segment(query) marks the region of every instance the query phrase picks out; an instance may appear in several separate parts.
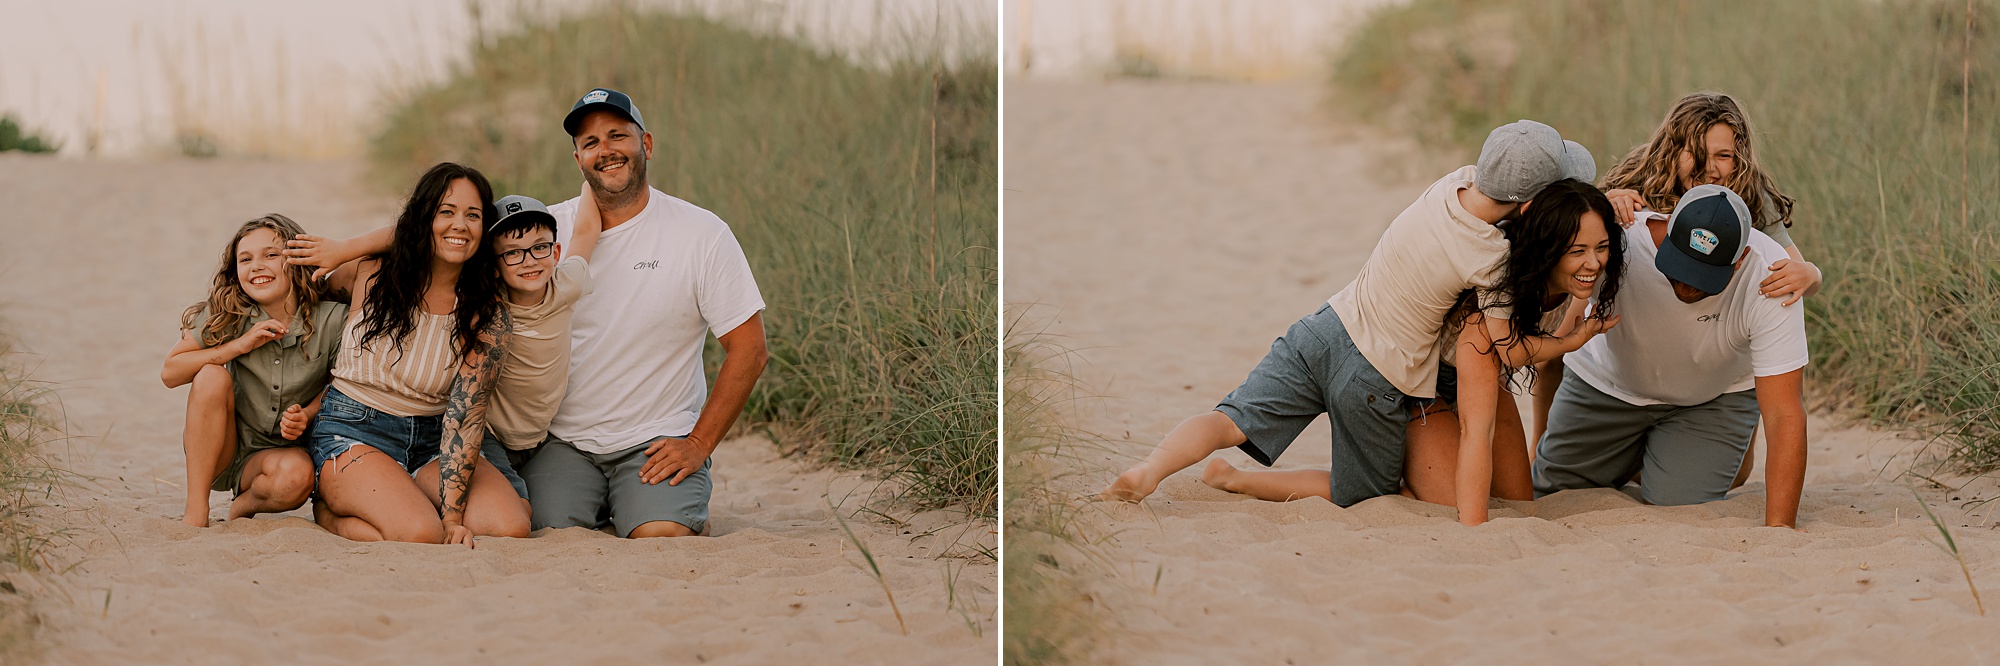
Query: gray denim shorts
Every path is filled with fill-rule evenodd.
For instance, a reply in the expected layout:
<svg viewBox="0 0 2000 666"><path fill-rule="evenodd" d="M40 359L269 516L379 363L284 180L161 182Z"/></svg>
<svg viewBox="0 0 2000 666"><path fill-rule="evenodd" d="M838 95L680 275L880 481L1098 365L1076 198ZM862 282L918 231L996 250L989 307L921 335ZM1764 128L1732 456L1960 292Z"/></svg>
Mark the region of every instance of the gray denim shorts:
<svg viewBox="0 0 2000 666"><path fill-rule="evenodd" d="M1330 498L1342 507L1400 491L1405 454L1405 430L1413 401L1396 389L1358 350L1336 312L1328 305L1293 324L1252 372L1215 409L1230 418L1248 439L1239 448L1259 463L1270 466L1317 416L1327 413L1333 430Z"/></svg>
<svg viewBox="0 0 2000 666"><path fill-rule="evenodd" d="M618 536L625 537L641 524L659 520L676 522L699 534L705 532L710 499L712 458L676 485L643 483L638 475L648 460L643 445L608 454L586 453L551 434L528 458L519 469L530 493L534 529L553 527L614 527Z"/></svg>
<svg viewBox="0 0 2000 666"><path fill-rule="evenodd" d="M1646 502L1657 505L1686 505L1725 499L1750 445L1761 414L1753 390L1725 394L1697 406L1632 405L1592 387L1567 368L1549 412L1548 428L1538 445L1532 470L1536 497L1568 489L1605 487L1620 488L1640 474L1640 495Z"/></svg>

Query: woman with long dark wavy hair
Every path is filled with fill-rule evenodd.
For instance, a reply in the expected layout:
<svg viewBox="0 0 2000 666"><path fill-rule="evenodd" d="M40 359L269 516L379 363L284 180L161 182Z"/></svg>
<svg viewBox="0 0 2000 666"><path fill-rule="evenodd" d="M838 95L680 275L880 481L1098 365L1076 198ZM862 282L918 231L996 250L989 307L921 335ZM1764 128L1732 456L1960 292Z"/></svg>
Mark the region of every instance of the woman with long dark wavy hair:
<svg viewBox="0 0 2000 666"><path fill-rule="evenodd" d="M1529 345L1528 356L1542 356L1532 348L1543 334L1565 335L1586 317L1615 320L1614 307L1624 266L1623 234L1607 196L1587 183L1565 178L1538 192L1520 219L1503 226L1510 251L1497 287L1487 292L1465 291L1447 316L1439 344L1448 345L1438 379L1438 399L1422 406L1407 427L1404 481L1411 494L1423 501L1452 505L1461 491L1515 500L1533 500L1526 436L1508 386L1527 386L1536 380L1533 368L1518 376L1494 350L1516 344ZM1331 472L1311 469L1264 471L1235 469L1219 457L1211 460L1201 479L1210 486L1271 501L1287 501L1313 496L1328 497Z"/></svg>
<svg viewBox="0 0 2000 666"><path fill-rule="evenodd" d="M453 450L482 441L487 398L509 342L511 323L501 301L501 285L494 254L483 250L484 222L492 213L492 188L478 170L452 163L440 163L421 176L395 223L389 252L349 263L329 276L330 287L355 295L330 384L308 444L318 476L319 501L315 502L315 519L329 530L353 540L470 543L470 533L464 526L464 496L470 478L463 469L442 470L448 508L455 499L461 510L440 515L412 474L439 457L441 447ZM527 536L528 520L524 506L498 504L477 509L485 518L518 518L517 536Z"/></svg>

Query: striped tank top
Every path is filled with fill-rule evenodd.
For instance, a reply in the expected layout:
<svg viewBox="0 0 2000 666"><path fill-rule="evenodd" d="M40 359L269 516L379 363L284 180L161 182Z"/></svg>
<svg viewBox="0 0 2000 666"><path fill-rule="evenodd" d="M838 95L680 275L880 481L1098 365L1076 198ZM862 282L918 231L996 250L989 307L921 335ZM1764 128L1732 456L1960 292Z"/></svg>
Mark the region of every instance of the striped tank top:
<svg viewBox="0 0 2000 666"><path fill-rule="evenodd" d="M364 309L353 314L347 323L332 374L331 387L363 404L383 412L399 416L433 416L443 414L459 357L454 351L455 343L452 333L455 317L451 315L434 315L418 310L415 314L415 328L402 342L400 355L394 341L379 337L364 348L361 344L361 323L367 315Z"/></svg>

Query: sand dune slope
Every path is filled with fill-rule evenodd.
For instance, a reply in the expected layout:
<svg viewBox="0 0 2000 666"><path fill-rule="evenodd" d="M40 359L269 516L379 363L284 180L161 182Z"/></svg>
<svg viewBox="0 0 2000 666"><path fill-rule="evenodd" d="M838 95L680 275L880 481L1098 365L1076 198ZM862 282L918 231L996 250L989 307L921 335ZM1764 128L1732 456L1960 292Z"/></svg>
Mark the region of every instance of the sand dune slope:
<svg viewBox="0 0 2000 666"><path fill-rule="evenodd" d="M1563 493L1537 502L1497 503L1492 523L1473 530L1457 525L1450 509L1395 496L1343 509L1317 499L1282 504L1255 501L1202 486L1194 469L1175 476L1142 505L1093 504L1090 527L1106 535L1111 572L1093 593L1110 621L1104 656L1117 663L1461 663L1473 658L1501 663L1725 662L1972 663L2000 647L1990 619L1980 617L1956 563L1926 539L1938 537L1908 489L1893 478L1921 443L1888 434L1837 427L1816 417L1800 532L1762 527L1762 474L1727 501L1693 507L1651 508L1612 490ZM1315 86L1118 81L1102 83L1010 82L1007 127L1007 299L1036 305L1057 341L1080 352L1075 372L1102 398L1079 407L1075 424L1115 441L1070 490L1093 492L1182 419L1208 410L1253 368L1274 337L1352 279L1383 228L1431 179L1457 165L1423 157L1406 142L1328 120ZM1958 508L1994 493L1984 481L1957 493L1925 492L1954 528L1976 581L2000 582L2000 537L1986 518ZM1329 432L1321 419L1280 462L1281 467L1326 466ZM1234 451L1220 455L1239 467L1255 465Z"/></svg>

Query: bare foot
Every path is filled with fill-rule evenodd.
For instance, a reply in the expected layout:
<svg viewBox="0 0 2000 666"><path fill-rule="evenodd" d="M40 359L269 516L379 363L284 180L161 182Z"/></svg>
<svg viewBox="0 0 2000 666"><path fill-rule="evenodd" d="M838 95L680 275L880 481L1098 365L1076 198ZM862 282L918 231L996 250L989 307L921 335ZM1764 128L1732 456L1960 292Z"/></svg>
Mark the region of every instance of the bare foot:
<svg viewBox="0 0 2000 666"><path fill-rule="evenodd" d="M183 523L195 527L209 527L209 507L205 502L199 503L190 502L184 512Z"/></svg>
<svg viewBox="0 0 2000 666"><path fill-rule="evenodd" d="M1239 492L1235 486L1239 471L1223 459L1218 457L1210 459L1201 476L1201 481L1205 484L1216 489L1234 493Z"/></svg>
<svg viewBox="0 0 2000 666"><path fill-rule="evenodd" d="M1154 492L1160 480L1151 477L1150 471L1143 463L1134 466L1119 476L1110 487L1098 495L1099 500L1113 500L1129 502L1139 502Z"/></svg>

